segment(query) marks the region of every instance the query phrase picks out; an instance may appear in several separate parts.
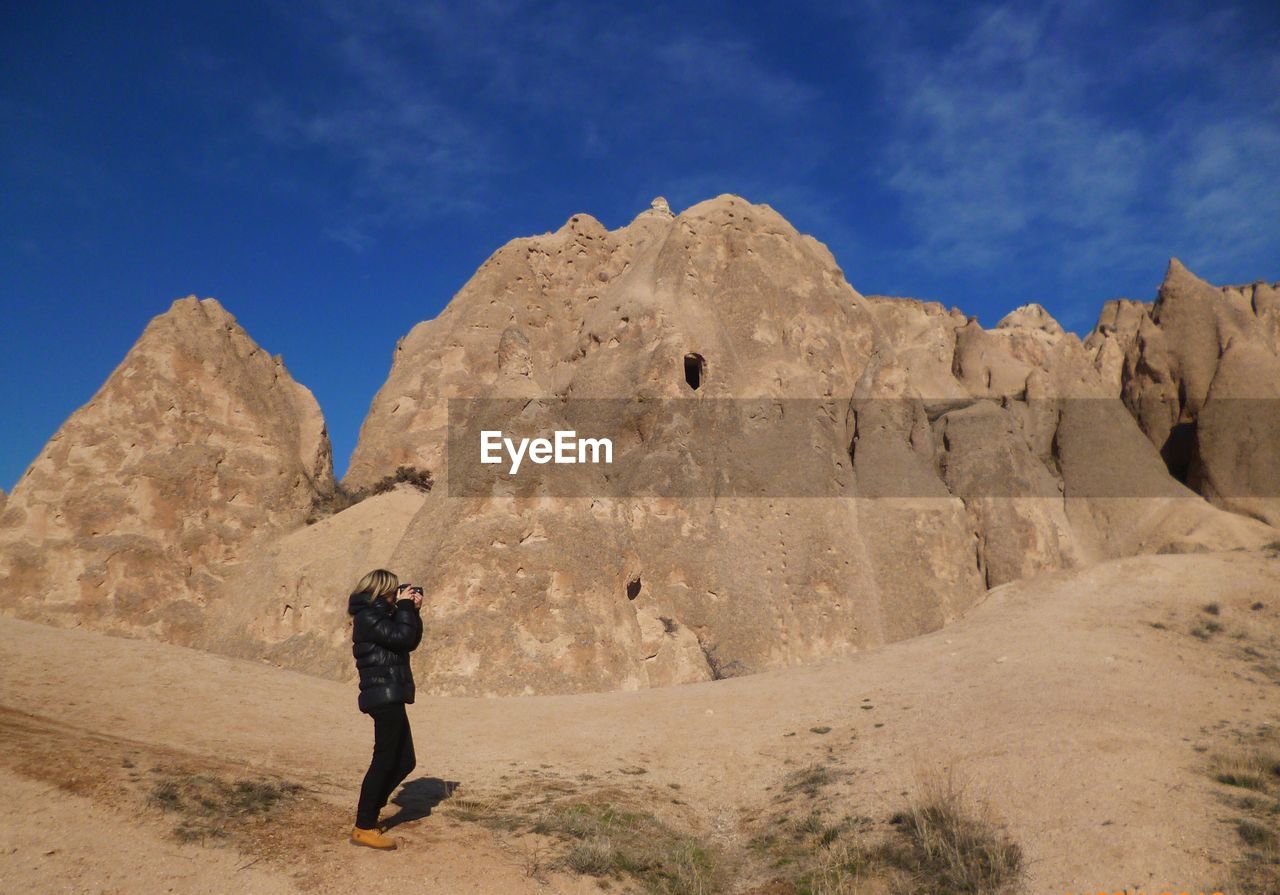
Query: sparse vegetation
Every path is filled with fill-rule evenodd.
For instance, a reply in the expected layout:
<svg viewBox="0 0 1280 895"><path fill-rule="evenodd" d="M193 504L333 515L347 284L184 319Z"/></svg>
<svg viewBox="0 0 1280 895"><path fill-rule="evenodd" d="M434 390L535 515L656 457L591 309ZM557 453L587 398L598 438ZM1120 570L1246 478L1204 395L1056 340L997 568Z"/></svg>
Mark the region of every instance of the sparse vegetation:
<svg viewBox="0 0 1280 895"><path fill-rule="evenodd" d="M841 777L847 776L847 772L825 764L813 764L808 767L788 774L782 782L782 790L788 793L801 792L811 797L815 797L821 789L833 783Z"/></svg>
<svg viewBox="0 0 1280 895"><path fill-rule="evenodd" d="M1220 605L1214 601L1202 607L1204 613L1216 616L1220 615Z"/></svg>
<svg viewBox="0 0 1280 895"><path fill-rule="evenodd" d="M1231 822L1243 846L1243 852L1234 865L1231 890L1242 895L1269 895L1280 890L1280 738L1275 730L1264 728L1238 748L1214 755L1208 767L1209 774L1219 783L1231 789L1221 795L1224 801L1245 815L1234 818Z"/></svg>
<svg viewBox="0 0 1280 895"><path fill-rule="evenodd" d="M1277 836L1271 829L1258 822L1246 818L1236 821L1236 829L1241 839L1249 846L1258 849L1274 851L1277 844Z"/></svg>
<svg viewBox="0 0 1280 895"><path fill-rule="evenodd" d="M1236 751L1216 756L1213 763L1213 776L1218 782L1226 785L1260 791L1266 791L1269 786L1275 783L1280 783L1280 757L1268 750L1257 748L1240 751Z"/></svg>
<svg viewBox="0 0 1280 895"><path fill-rule="evenodd" d="M557 787L543 790L529 802L521 802L514 796L504 794L486 799L456 799L449 805L449 814L499 830L543 836L558 854L554 857L539 855L538 867L555 867L604 880L630 878L652 892L667 895L711 895L724 889L724 878L714 851L692 834L678 830L651 813L625 806L623 793L603 792L590 796Z"/></svg>
<svg viewBox="0 0 1280 895"><path fill-rule="evenodd" d="M387 493L393 490L399 485L408 485L424 493L429 492L435 483L430 471L401 464L393 474L384 477L368 487L351 490L346 489L340 484L336 484L333 493L317 494L313 499L311 511L305 521L309 525L341 512L371 496Z"/></svg>
<svg viewBox="0 0 1280 895"><path fill-rule="evenodd" d="M744 674L746 670L738 660L723 661L718 655L716 645L706 643L699 637L699 644L712 676L712 680L720 680Z"/></svg>
<svg viewBox="0 0 1280 895"><path fill-rule="evenodd" d="M386 493L392 491L397 485L406 484L424 493L431 491L434 483L432 475L430 471L408 466L400 465L393 474L384 477L369 488L366 496Z"/></svg>
<svg viewBox="0 0 1280 895"><path fill-rule="evenodd" d="M567 843L569 847L563 859L564 865L575 872L604 877L631 876L652 891L677 895L715 892L720 888L711 851L696 838L675 830L648 812L624 810L612 804L575 801L553 806L541 813L529 827L534 832Z"/></svg>
<svg viewBox="0 0 1280 895"><path fill-rule="evenodd" d="M1223 628L1222 624L1216 621L1210 620L1197 622L1190 630L1190 634L1200 640L1207 641L1215 634L1221 632Z"/></svg>
<svg viewBox="0 0 1280 895"><path fill-rule="evenodd" d="M1022 849L1001 831L985 806L971 802L950 776L925 783L906 811L894 818L904 841L889 846L883 857L904 874L895 883L895 891L907 895L943 892L985 894L1011 892L1019 885L1024 869Z"/></svg>
<svg viewBox="0 0 1280 895"><path fill-rule="evenodd" d="M865 817L847 815L837 818L829 815L829 800L821 799L823 788L846 771L818 766L795 772L783 780L783 791L803 792L811 798L803 815L778 815L747 844L750 852L766 865L772 891L809 895L850 895L867 890L888 891L898 895L965 893L969 895L1005 895L1018 891L1023 873L1022 849L1002 832L985 807L967 797L951 778L922 784L904 809L893 816L886 825Z"/></svg>
<svg viewBox="0 0 1280 895"><path fill-rule="evenodd" d="M174 830L175 836L184 841L203 841L210 838L217 839L228 836L233 825L269 816L277 806L299 792L302 787L288 782L265 780L226 780L219 777L160 770L150 790L150 803L166 812L179 814L180 819Z"/></svg>

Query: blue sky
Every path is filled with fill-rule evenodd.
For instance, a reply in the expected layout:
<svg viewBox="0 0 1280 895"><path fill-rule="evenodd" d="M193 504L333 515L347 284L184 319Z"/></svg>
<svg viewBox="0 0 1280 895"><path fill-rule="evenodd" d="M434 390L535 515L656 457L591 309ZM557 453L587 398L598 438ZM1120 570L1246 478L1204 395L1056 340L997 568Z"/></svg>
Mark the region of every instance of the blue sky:
<svg viewBox="0 0 1280 895"><path fill-rule="evenodd" d="M51 434L107 377L151 317L187 293L215 297L321 401L342 473L371 398L387 375L393 343L416 322L434 316L487 256L509 238L552 230L581 210L616 228L663 194L676 210L724 191L773 205L800 229L827 243L858 290L942 300L992 323L1015 305L1038 300L1072 330L1088 330L1102 301L1121 295L1149 300L1173 254L1214 283L1280 278L1280 3L1247 4L1073 2L1068 4L736 3L310 2L76 4L9 2L0 18L0 365L0 486L9 490Z"/></svg>

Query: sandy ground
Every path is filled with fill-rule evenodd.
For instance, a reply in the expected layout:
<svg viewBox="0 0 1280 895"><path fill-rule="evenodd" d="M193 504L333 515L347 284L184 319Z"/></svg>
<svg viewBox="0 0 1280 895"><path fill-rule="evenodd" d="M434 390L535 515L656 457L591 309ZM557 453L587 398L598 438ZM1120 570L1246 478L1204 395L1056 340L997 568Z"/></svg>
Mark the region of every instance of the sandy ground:
<svg viewBox="0 0 1280 895"><path fill-rule="evenodd" d="M597 880L551 869L535 838L496 831L451 813L451 803L551 785L624 792L717 845L737 845L777 807L780 778L819 760L840 768L843 775L821 796L847 811L887 817L921 776L948 769L989 802L1028 858L1027 892L1223 889L1239 849L1217 785L1205 771L1208 754L1241 735L1280 721L1280 559L1256 553L1133 558L1003 586L961 620L939 632L819 665L659 690L564 697L424 698L411 707L421 793L457 783L451 800L428 799L391 833L402 841L394 854L358 849L346 843L356 792L372 745L371 722L355 710L354 688L262 665L173 647L0 618L0 799L0 892L341 892L375 888L430 893L600 892ZM226 840L181 842L174 834L174 818L147 796L164 773L278 777L304 786L306 800L264 829ZM1209 602L1219 603L1218 631L1203 640L1191 635Z"/></svg>

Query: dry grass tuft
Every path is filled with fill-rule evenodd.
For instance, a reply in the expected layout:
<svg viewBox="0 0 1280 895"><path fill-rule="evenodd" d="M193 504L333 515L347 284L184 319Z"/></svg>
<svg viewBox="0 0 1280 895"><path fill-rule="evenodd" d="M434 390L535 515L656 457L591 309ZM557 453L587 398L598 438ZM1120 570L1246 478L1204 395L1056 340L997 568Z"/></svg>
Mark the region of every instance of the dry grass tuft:
<svg viewBox="0 0 1280 895"><path fill-rule="evenodd" d="M1270 895L1280 891L1280 737L1275 730L1265 729L1247 739L1244 746L1212 756L1207 772L1218 782L1235 790L1226 801L1244 815L1233 818L1232 824L1243 848L1233 868L1231 892L1241 895Z"/></svg>
<svg viewBox="0 0 1280 895"><path fill-rule="evenodd" d="M900 871L893 890L902 895L948 892L981 895L1012 892L1020 885L1024 870L1024 859L1021 848L1000 829L987 806L968 798L951 775L925 780L905 811L895 816L894 820L901 833L900 843L890 846L884 857Z"/></svg>
<svg viewBox="0 0 1280 895"><path fill-rule="evenodd" d="M1022 850L1002 832L985 806L969 798L948 778L921 784L907 806L884 825L865 817L831 817L828 805L812 802L808 813L800 817L776 816L768 827L749 841L748 848L764 866L755 873L769 878L767 890L802 895L846 895L890 891L897 895L921 895L939 893L968 893L972 895L1006 895L1017 891L1023 876ZM787 781L799 789L826 770L810 768L790 774Z"/></svg>
<svg viewBox="0 0 1280 895"><path fill-rule="evenodd" d="M559 785L557 781L540 781L537 788L526 788L520 796L508 793L452 800L448 809L452 816L511 833L536 834L549 844L548 855L540 861L540 867L553 867L600 878L602 883L612 879L630 879L648 891L665 895L709 895L726 890L725 876L714 850L692 834L677 829L651 813L631 806L636 797L615 790L587 793Z"/></svg>
<svg viewBox="0 0 1280 895"><path fill-rule="evenodd" d="M1262 747L1217 754L1213 761L1213 776L1216 781L1226 785L1264 792L1271 786L1280 781L1280 756L1270 750Z"/></svg>
<svg viewBox="0 0 1280 895"><path fill-rule="evenodd" d="M181 841L201 841L226 838L241 824L261 820L271 815L277 807L287 803L303 789L299 785L277 780L227 780L216 776L160 770L151 788L149 800L151 804L181 817L173 832Z"/></svg>

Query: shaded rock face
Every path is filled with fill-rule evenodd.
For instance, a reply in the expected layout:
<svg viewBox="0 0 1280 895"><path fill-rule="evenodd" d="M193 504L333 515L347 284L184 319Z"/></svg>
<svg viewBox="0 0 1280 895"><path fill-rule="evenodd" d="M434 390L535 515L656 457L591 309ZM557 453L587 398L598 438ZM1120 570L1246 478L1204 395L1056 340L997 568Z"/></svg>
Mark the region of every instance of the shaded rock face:
<svg viewBox="0 0 1280 895"><path fill-rule="evenodd" d="M1274 435L1280 428L1277 370L1280 366L1280 290L1265 283L1234 287L1213 287L1173 258L1154 303L1109 302L1085 344L1109 388L1123 399L1152 443L1156 445L1172 475L1222 507L1280 526L1280 469L1277 465Z"/></svg>
<svg viewBox="0 0 1280 895"><path fill-rule="evenodd" d="M371 535L379 517L362 504L282 543L287 546L252 572L267 600L234 587L224 597L261 654L319 673L344 674L345 642L333 635L343 590L362 570L382 564L427 587L426 635L415 665L424 693L504 694L650 687L748 673L822 658L932 631L952 620L993 586L1028 575L1132 553L1256 545L1275 536L1267 526L1216 510L1171 477L1089 349L1036 305L1020 308L988 332L958 311L912 300L859 295L821 243L799 233L771 208L723 195L675 215L661 202L613 232L586 215L575 215L557 232L512 242L494 253L437 318L418 325L396 345L390 376L371 406L344 485L365 487L403 464L432 470L443 487L388 508L383 534ZM790 441L769 457L777 470L818 457L815 496L759 495L646 497L491 493L464 497L449 493L449 398L814 399ZM615 446L623 458L669 443L691 450L669 423L637 417L614 429L633 433ZM556 422L530 402L535 424Z"/></svg>
<svg viewBox="0 0 1280 895"><path fill-rule="evenodd" d="M214 595L228 568L258 544L303 523L315 495L333 492L331 450L320 410L309 391L291 379L282 362L260 349L215 300L188 297L154 320L94 397L66 421L21 478L0 514L0 607L6 612L57 624L81 624L190 644L219 607Z"/></svg>

